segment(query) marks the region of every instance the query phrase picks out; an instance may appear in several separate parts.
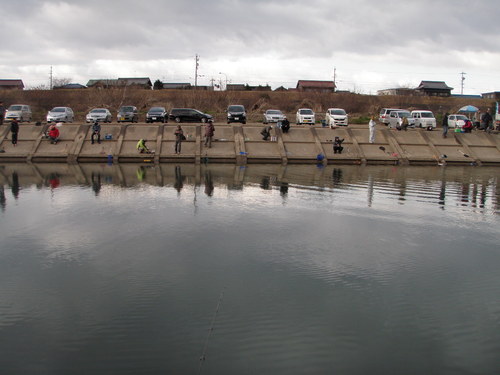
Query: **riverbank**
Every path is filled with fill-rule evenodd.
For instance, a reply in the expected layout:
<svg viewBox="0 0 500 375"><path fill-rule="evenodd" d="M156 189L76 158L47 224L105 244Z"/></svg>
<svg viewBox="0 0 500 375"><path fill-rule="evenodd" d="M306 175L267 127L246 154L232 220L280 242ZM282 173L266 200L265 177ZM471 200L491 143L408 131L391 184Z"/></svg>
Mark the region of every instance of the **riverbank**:
<svg viewBox="0 0 500 375"><path fill-rule="evenodd" d="M377 124L376 143L368 143L369 133L367 125L354 125L334 129L318 126L293 126L288 134L283 134L280 129L272 129L270 141L263 141L260 132L263 125L255 123L244 125L215 125L215 139L210 149L203 146L203 124L182 124L187 139L182 144L182 152L178 156L174 151L174 124L102 124L101 144L91 144L91 126L87 124L63 124L60 128L60 141L53 145L43 135L48 125L37 126L21 124L18 144L15 148L10 142L10 124L0 125L0 155L0 162L58 162L62 163L111 162L192 163L233 163L241 165L254 163L305 164L320 163L325 164L347 164L434 165L439 164L500 165L500 139L498 134L488 134L478 130L470 134L450 133L446 139L439 130L410 129L406 132L393 130ZM155 151L151 154L139 154L135 147L140 138L147 139L149 148ZM342 154L333 154L332 140L337 136L344 140Z"/></svg>

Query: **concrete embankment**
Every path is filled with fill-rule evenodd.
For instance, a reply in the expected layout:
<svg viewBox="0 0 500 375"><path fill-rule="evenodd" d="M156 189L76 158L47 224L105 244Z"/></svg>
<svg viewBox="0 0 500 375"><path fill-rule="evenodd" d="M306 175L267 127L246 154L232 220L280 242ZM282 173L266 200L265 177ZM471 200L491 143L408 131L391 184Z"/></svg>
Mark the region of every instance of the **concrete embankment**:
<svg viewBox="0 0 500 375"><path fill-rule="evenodd" d="M101 144L91 144L91 126L87 124L63 124L60 128L60 143L52 144L43 135L48 125L39 126L22 124L20 128L17 147L13 146L10 140L10 124L3 124L0 129L0 162L106 162L112 158L113 162L142 162L146 160L155 163L181 162L196 163L208 162L245 164L250 163L316 163L320 161L325 164L401 164L405 165L442 163L484 165L500 165L500 136L479 131L468 134L450 132L447 138L443 138L439 130L410 129L406 131L396 131L377 124L376 143L370 144L367 125L357 125L333 129L316 126L293 126L288 134L283 134L280 129L273 128L270 141L263 141L260 133L262 124L232 125L216 125L214 141L210 149L203 146L204 127L200 124L182 124L187 140L182 143L181 155L174 154L174 124L102 124ZM147 139L149 148L155 150L154 154L139 154L135 146L140 138ZM334 154L332 144L335 135L344 140L342 154Z"/></svg>

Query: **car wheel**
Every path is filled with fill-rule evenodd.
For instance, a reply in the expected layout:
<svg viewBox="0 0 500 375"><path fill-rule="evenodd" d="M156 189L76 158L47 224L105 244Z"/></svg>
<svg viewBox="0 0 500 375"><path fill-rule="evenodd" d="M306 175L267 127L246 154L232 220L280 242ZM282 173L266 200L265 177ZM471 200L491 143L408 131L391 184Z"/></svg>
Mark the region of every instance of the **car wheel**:
<svg viewBox="0 0 500 375"><path fill-rule="evenodd" d="M181 118L179 117L175 117L175 121L176 123L180 123L181 122Z"/></svg>
<svg viewBox="0 0 500 375"><path fill-rule="evenodd" d="M207 121L207 119L206 118L202 118L201 121L202 123L206 123Z"/></svg>

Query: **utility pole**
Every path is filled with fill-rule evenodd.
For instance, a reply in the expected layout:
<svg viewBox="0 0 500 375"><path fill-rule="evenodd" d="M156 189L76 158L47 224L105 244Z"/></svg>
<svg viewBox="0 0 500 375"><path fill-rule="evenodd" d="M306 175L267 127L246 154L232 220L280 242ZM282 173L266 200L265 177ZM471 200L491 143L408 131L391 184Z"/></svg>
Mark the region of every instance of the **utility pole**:
<svg viewBox="0 0 500 375"><path fill-rule="evenodd" d="M196 53L195 60L195 90L197 87L198 73L199 61L199 57Z"/></svg>
<svg viewBox="0 0 500 375"><path fill-rule="evenodd" d="M336 67L334 67L333 79L334 85L334 91L336 91Z"/></svg>
<svg viewBox="0 0 500 375"><path fill-rule="evenodd" d="M49 85L49 89L52 90L53 84L53 68L54 67L50 66L50 74L49 78L50 76Z"/></svg>
<svg viewBox="0 0 500 375"><path fill-rule="evenodd" d="M461 95L463 95L464 83L465 77L464 75L468 73L463 72L459 73L461 74Z"/></svg>

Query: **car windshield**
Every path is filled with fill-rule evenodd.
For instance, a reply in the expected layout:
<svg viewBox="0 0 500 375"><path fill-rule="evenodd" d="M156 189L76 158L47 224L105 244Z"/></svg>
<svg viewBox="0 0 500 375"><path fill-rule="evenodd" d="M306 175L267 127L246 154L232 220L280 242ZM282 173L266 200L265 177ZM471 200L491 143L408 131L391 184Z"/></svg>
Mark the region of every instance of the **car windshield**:
<svg viewBox="0 0 500 375"><path fill-rule="evenodd" d="M229 112L244 112L244 107L240 105L231 105L233 106L229 106L228 109Z"/></svg>
<svg viewBox="0 0 500 375"><path fill-rule="evenodd" d="M400 111L402 112L398 112L399 117L402 118L406 118L404 117L408 118L412 116L411 115L410 112L404 111Z"/></svg>
<svg viewBox="0 0 500 375"><path fill-rule="evenodd" d="M18 111L22 110L22 106L18 105L12 105L7 109L10 111Z"/></svg>
<svg viewBox="0 0 500 375"><path fill-rule="evenodd" d="M94 109L90 112L93 113L104 113L107 111L104 109Z"/></svg>
<svg viewBox="0 0 500 375"><path fill-rule="evenodd" d="M134 107L130 106L125 106L127 107L122 107L120 108L120 112L130 112L134 110Z"/></svg>
<svg viewBox="0 0 500 375"><path fill-rule="evenodd" d="M299 113L302 115L312 115L314 114L312 110L310 109L303 109L299 110Z"/></svg>
<svg viewBox="0 0 500 375"><path fill-rule="evenodd" d="M162 107L153 107L148 111L151 112L162 112L166 110Z"/></svg>
<svg viewBox="0 0 500 375"><path fill-rule="evenodd" d="M329 112L333 115L346 115L346 113L343 109L339 109L337 110L332 110Z"/></svg>
<svg viewBox="0 0 500 375"><path fill-rule="evenodd" d="M268 110L267 109L266 114L273 115L273 114L277 115L281 115L283 113L279 110Z"/></svg>
<svg viewBox="0 0 500 375"><path fill-rule="evenodd" d="M63 107L56 107L52 109L51 112L65 112L65 108Z"/></svg>

